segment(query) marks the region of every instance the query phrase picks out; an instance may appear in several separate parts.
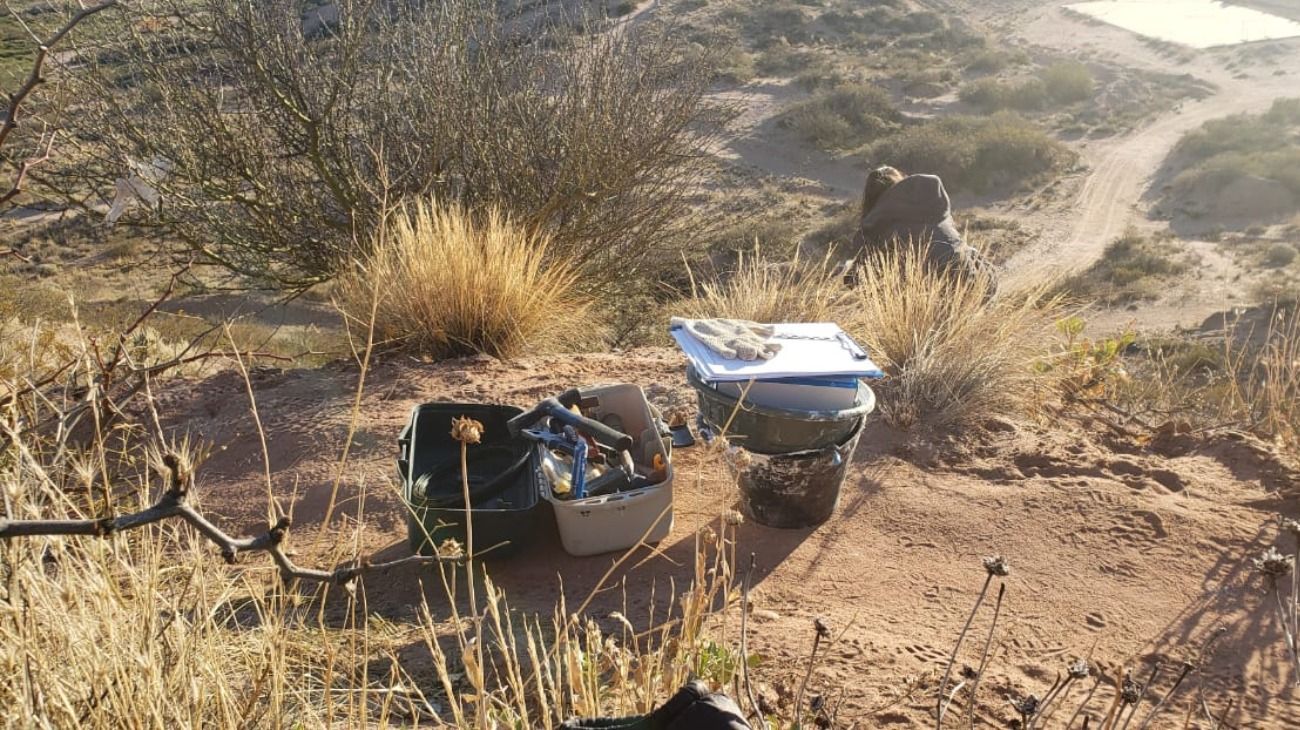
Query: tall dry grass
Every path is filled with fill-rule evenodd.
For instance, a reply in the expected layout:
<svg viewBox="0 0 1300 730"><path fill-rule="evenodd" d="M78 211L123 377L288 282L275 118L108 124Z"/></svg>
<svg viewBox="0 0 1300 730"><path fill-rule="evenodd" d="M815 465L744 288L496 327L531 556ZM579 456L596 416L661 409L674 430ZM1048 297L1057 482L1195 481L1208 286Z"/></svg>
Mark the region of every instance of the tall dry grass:
<svg viewBox="0 0 1300 730"><path fill-rule="evenodd" d="M831 253L819 259L796 258L788 263L773 263L756 250L742 259L733 273L694 283L691 296L672 305L672 314L691 317L726 317L765 322L836 321L853 333L889 375L878 388L880 413L889 423L906 429L920 423L939 428L968 424L990 416L1029 416L1059 388L1063 373L1049 364L1060 355L1061 341L1056 324L1069 312L1062 298L1050 295L1048 286L993 296L997 284L988 276L952 277L928 265L920 247L906 247L871 258L860 267L856 287L847 288Z"/></svg>
<svg viewBox="0 0 1300 730"><path fill-rule="evenodd" d="M352 590L283 584L275 564L262 555L241 555L235 567L224 564L208 539L177 519L98 537L57 536L0 538L0 727L170 728L467 726L553 728L572 715L620 715L646 711L666 698L693 672L720 687L731 680L739 663L730 642L714 643L739 595L731 574L735 550L733 523L724 519L699 534L693 572L652 597L649 615L615 615L616 623L596 620L593 597L609 598L614 568L575 608L562 603L537 615L512 610L504 593L476 563L469 564L483 586L478 609L465 611L467 570L449 562L387 577L430 587L414 610L386 617L371 611L365 578ZM178 454L184 472L198 474L190 495L201 511L203 448L165 434L151 395L144 421L120 421L109 427L74 427L23 428L67 413L71 405L53 396L86 380L71 370L39 392L24 391L22 402L0 411L0 529L6 520L104 517L139 511L165 488L164 454ZM323 549L297 547L344 560L360 526L322 533ZM22 382L32 382L39 361L15 362ZM84 336L65 343L74 352L92 348Z"/></svg>
<svg viewBox="0 0 1300 730"><path fill-rule="evenodd" d="M1240 317L1226 321L1223 330L1192 338L1171 338L1144 343L1139 352L1126 358L1124 364L1135 376L1111 380L1103 396L1134 416L1154 424L1177 422L1204 432L1229 428L1248 431L1275 442L1294 457L1300 459L1300 310L1277 308L1258 312L1264 317Z"/></svg>
<svg viewBox="0 0 1300 730"><path fill-rule="evenodd" d="M929 266L920 248L907 247L870 258L859 270L859 282L843 321L890 376L880 389L880 411L887 421L904 428L921 422L940 428L967 424L991 416L1018 416L1034 411L1059 385L1059 375L1041 364L1053 357L1059 345L1055 325L1067 312L1062 299L1048 295L1046 287L1002 293L993 298L995 282L986 276L950 276Z"/></svg>
<svg viewBox="0 0 1300 730"><path fill-rule="evenodd" d="M177 524L162 523L109 538L30 538L0 543L0 727L172 728L452 726L554 728L570 716L623 715L648 711L667 697L715 652L727 651L724 669L702 677L718 686L732 680L735 652L707 641L717 629L717 615L737 599L730 569L735 540L724 520L701 536L692 579L679 592L660 595L658 616L617 616L612 631L586 613L586 601L575 610L561 603L549 617L512 611L504 592L484 573L480 631L462 609L465 573L449 565L406 579L444 588L426 594L414 613L395 620L369 612L364 581L356 594L314 592L280 585L270 562L233 568L223 565L202 537ZM52 486L58 476L22 459L5 464L1 478L10 517L85 513L84 501ZM472 638L480 634L489 660L478 667ZM159 478L141 474L139 507ZM428 648L428 659L408 650L414 644Z"/></svg>
<svg viewBox="0 0 1300 730"><path fill-rule="evenodd" d="M531 232L492 209L478 216L458 207L419 201L394 214L387 229L377 237L371 252L356 260L339 285L338 298L349 319L367 329L374 306L374 329L380 339L438 358L479 353L505 357L552 349L590 337L591 328L585 321L591 302L580 293L581 276L576 261L554 251L547 235Z"/></svg>
<svg viewBox="0 0 1300 730"><path fill-rule="evenodd" d="M466 570L449 563L394 577L430 587L414 611L388 618L370 610L364 579L353 592L282 584L272 562L247 555L234 567L224 565L205 538L180 522L163 522L105 537L25 537L0 542L0 727L167 727L224 728L452 726L554 728L570 716L623 715L647 711L670 695L692 672L719 687L730 682L739 663L729 643L713 643L738 595L731 570L736 546L732 523L722 519L699 534L691 577L653 596L648 616L616 614L599 622L589 609L598 592L608 598L612 571L575 609L562 602L547 616L512 611L505 594L477 564L472 564L483 586L478 610L465 611ZM163 486L162 453L180 453L191 469L202 459L196 448L152 437L69 439L63 435L43 443L21 435L0 453L1 519L84 517L142 509ZM336 553L354 541L346 532L326 536Z"/></svg>
<svg viewBox="0 0 1300 730"><path fill-rule="evenodd" d="M777 262L765 256L757 245L751 252L740 254L734 271L698 280L691 274L691 295L672 304L672 313L681 316L699 318L725 317L762 322L814 322L834 319L843 309L848 296L841 275L837 273L832 252L816 259L798 255L789 261Z"/></svg>

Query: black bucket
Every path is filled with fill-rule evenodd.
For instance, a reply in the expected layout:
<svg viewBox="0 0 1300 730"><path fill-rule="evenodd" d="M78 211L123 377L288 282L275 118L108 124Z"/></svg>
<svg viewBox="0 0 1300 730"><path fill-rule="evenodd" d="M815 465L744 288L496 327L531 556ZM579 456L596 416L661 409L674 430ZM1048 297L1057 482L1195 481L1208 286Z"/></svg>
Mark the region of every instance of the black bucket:
<svg viewBox="0 0 1300 730"><path fill-rule="evenodd" d="M769 455L737 450L730 451L728 460L734 471L738 471L742 510L748 519L769 527L794 529L818 526L828 520L837 507L843 481L862 432L865 418L860 418L847 439L837 445L819 449Z"/></svg>
<svg viewBox="0 0 1300 730"><path fill-rule="evenodd" d="M532 540L538 527L541 486L531 444L510 437L506 421L523 412L515 407L478 404L428 403L416 407L399 438L398 465L406 504L408 540L412 551L432 555L438 545L452 537L465 546L465 514L460 465L460 443L450 437L452 419L463 416L478 420L485 426L481 444L468 446L466 470L470 489L476 553L486 558L505 557L518 552Z"/></svg>

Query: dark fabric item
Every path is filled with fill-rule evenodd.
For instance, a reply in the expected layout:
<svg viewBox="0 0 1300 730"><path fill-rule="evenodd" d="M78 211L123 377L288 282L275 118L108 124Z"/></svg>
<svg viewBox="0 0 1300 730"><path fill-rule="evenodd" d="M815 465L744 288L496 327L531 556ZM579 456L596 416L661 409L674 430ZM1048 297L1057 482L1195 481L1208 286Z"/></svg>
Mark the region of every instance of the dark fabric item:
<svg viewBox="0 0 1300 730"><path fill-rule="evenodd" d="M697 680L687 684L661 706L648 715L623 718L607 718L573 719L561 725L564 730L752 730L737 704L724 694L710 692L705 684Z"/></svg>
<svg viewBox="0 0 1300 730"><path fill-rule="evenodd" d="M951 202L940 178L933 175L910 175L883 193L874 206L861 220L850 249L856 262L877 252L884 252L901 245L925 245L928 263L935 268L960 274L989 276L996 284L996 267L973 248L964 243L951 215Z"/></svg>

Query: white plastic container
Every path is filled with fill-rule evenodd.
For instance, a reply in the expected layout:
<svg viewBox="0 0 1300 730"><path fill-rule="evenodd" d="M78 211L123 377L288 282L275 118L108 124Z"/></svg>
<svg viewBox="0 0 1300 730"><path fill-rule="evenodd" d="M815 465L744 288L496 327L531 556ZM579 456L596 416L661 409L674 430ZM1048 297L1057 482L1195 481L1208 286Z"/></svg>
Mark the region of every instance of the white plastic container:
<svg viewBox="0 0 1300 730"><path fill-rule="evenodd" d="M620 384L581 389L584 400L595 397L599 405L584 412L590 417L608 423L607 416L616 416L621 425L611 424L634 438L632 454L639 471L648 471L657 453L664 461L666 474L663 481L654 485L620 493L576 500L561 500L554 497L548 485L543 485L543 497L552 504L559 533L564 550L573 556L586 556L627 549L641 542L652 545L666 538L673 526L673 469L669 454L658 434L658 430L643 391L636 385Z"/></svg>

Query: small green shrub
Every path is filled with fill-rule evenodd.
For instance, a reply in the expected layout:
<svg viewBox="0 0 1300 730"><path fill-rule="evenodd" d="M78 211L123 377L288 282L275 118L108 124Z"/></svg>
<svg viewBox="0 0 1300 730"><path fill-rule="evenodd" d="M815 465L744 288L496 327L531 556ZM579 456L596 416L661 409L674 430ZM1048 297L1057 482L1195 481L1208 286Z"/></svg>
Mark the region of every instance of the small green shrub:
<svg viewBox="0 0 1300 730"><path fill-rule="evenodd" d="M812 42L811 23L808 13L798 4L789 0L766 0L765 2L757 3L750 9L742 13L740 18L747 30L747 34L756 44L765 45L782 39L792 45Z"/></svg>
<svg viewBox="0 0 1300 730"><path fill-rule="evenodd" d="M1231 152L1251 154L1288 148L1295 144L1293 127L1300 126L1300 98L1277 99L1266 113L1259 115L1241 114L1207 122L1198 129L1185 135L1175 148L1175 152L1191 163L1203 161L1220 154Z"/></svg>
<svg viewBox="0 0 1300 730"><path fill-rule="evenodd" d="M981 73L995 73L1003 70L1014 63L1018 63L1020 59L1016 54L1001 48L982 46L967 52L958 60L966 71Z"/></svg>
<svg viewBox="0 0 1300 730"><path fill-rule="evenodd" d="M810 49L797 48L784 43L775 43L762 50L754 65L758 72L764 75L789 75L802 72L806 73L816 70L824 70L828 64L822 55Z"/></svg>
<svg viewBox="0 0 1300 730"><path fill-rule="evenodd" d="M1052 138L1040 127L1008 112L1001 112L988 117L956 116L933 120L906 128L876 143L868 150L870 159L893 165L909 173L928 173L940 175L951 190L972 190L980 192L1023 184L1069 165L1075 157L1066 147Z"/></svg>
<svg viewBox="0 0 1300 730"><path fill-rule="evenodd" d="M1023 111L1031 111L1041 109L1046 105L1048 93L1044 82L1036 78L1026 79L1015 82L1005 82L990 78L984 78L966 85L959 91L959 97L962 101L989 111L1012 109Z"/></svg>
<svg viewBox="0 0 1300 730"><path fill-rule="evenodd" d="M1161 282L1188 270L1189 264L1179 256L1168 238L1149 238L1134 230L1130 230L1107 246L1101 259L1086 270L1068 280L1063 286L1074 294L1112 304L1157 298L1160 294Z"/></svg>
<svg viewBox="0 0 1300 730"><path fill-rule="evenodd" d="M1086 65L1075 61L1061 61L1053 64L1043 71L1041 77L1046 95L1056 102L1062 104L1071 104L1091 99L1095 92L1095 82L1092 74Z"/></svg>
<svg viewBox="0 0 1300 730"><path fill-rule="evenodd" d="M868 84L851 84L818 93L808 100L798 103L781 115L779 123L815 146L825 150L849 149L859 147L896 128L901 120L901 116L884 90Z"/></svg>

